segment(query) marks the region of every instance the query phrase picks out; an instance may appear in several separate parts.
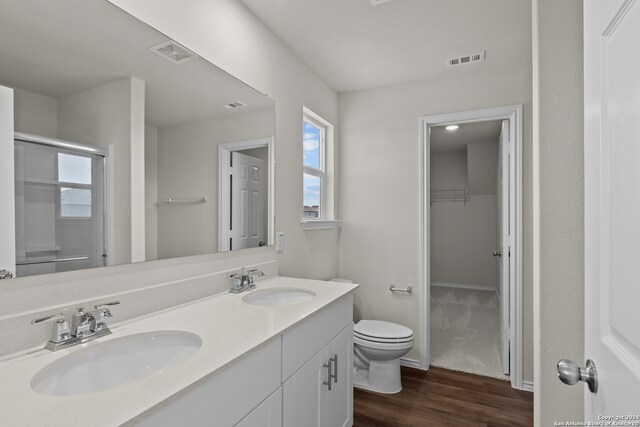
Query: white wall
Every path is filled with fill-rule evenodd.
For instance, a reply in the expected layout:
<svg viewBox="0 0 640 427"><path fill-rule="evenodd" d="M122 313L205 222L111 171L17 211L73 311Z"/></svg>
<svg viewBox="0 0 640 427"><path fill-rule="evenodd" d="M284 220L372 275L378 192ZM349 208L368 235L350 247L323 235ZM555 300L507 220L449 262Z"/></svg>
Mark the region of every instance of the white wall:
<svg viewBox="0 0 640 427"><path fill-rule="evenodd" d="M53 137L58 137L57 110L57 99L16 88L14 92L15 124L15 131L29 133L42 136Z"/></svg>
<svg viewBox="0 0 640 427"><path fill-rule="evenodd" d="M533 379L532 340L532 295L531 186L531 64L519 64L510 68L477 70L472 67L446 77L340 95L340 149L341 189L340 200L343 225L340 243L340 276L362 284L356 292L356 302L363 316L403 323L414 330L417 341L408 358L419 359L420 342L425 332L419 329L420 232L420 131L419 120L420 116L524 103L524 355L524 379L529 381ZM413 284L416 291L411 298L391 295L388 289L390 282L398 285ZM361 161L364 152L368 158L366 162Z"/></svg>
<svg viewBox="0 0 640 427"><path fill-rule="evenodd" d="M435 202L431 207L431 282L472 285L497 288L497 278L496 261L492 254L496 247L497 225L496 198L495 194L472 194L469 202ZM484 182L492 176L492 191L495 191L495 160L477 153L492 152L489 144L474 143L469 144L466 151L431 153L431 176L432 189L463 189L467 187L467 178L469 189L476 180L481 188Z"/></svg>
<svg viewBox="0 0 640 427"><path fill-rule="evenodd" d="M498 165L498 146L497 141L490 141L486 142L475 142L467 145L468 177L469 182L468 187L471 195L477 194L481 194L485 195L490 194L496 195L496 172Z"/></svg>
<svg viewBox="0 0 640 427"><path fill-rule="evenodd" d="M131 262L145 262L145 234L146 230L145 223L145 158L145 82L135 77L130 77L130 84L131 90L129 99L130 105L129 111L130 127L129 131L130 151L130 182L131 196L130 200L131 208Z"/></svg>
<svg viewBox="0 0 640 427"><path fill-rule="evenodd" d="M301 134L302 110L303 104L335 125L338 120L338 105L336 92L321 79L239 2L235 0L191 0L187 2L176 0L109 0L116 4L235 76L276 100L276 196L275 204L276 229L285 233L287 243L285 251L278 256L282 275L326 279L336 276L338 271L338 244L339 230L302 231L300 222L302 201L302 155Z"/></svg>
<svg viewBox="0 0 640 427"><path fill-rule="evenodd" d="M157 260L158 256L157 252L158 224L158 128L151 126L146 126L145 129L145 232L145 256L147 261Z"/></svg>
<svg viewBox="0 0 640 427"><path fill-rule="evenodd" d="M218 252L218 144L273 136L274 118L274 109L264 109L245 113L239 113L208 120L162 128L158 130L158 197L160 201L170 198L197 197L207 197L209 202L201 204L158 204L158 258L162 259L174 257Z"/></svg>
<svg viewBox="0 0 640 427"><path fill-rule="evenodd" d="M534 414L536 425L547 426L558 420L582 420L584 416L583 406L584 386L568 387L559 381L556 374L556 362L562 358L572 359L581 365L584 361L584 236L583 63L583 2L579 0L533 0L534 120L534 215L534 233L536 244L534 277L535 291L535 373Z"/></svg>
<svg viewBox="0 0 640 427"><path fill-rule="evenodd" d="M4 86L0 86L0 196L0 200L15 200L14 175L14 164L13 160L14 146L14 129L13 125L14 119L14 91ZM0 269L6 269L15 274L15 213L14 209L0 209L0 231L2 234L2 241L0 244ZM2 280L7 282L10 280Z"/></svg>
<svg viewBox="0 0 640 427"><path fill-rule="evenodd" d="M140 224L140 217L144 228L144 211L137 208L140 203L144 206L144 169L142 160L135 166L136 176L132 175L132 162L139 161L131 154L141 147L144 151L144 135L134 135L132 129L144 125L144 111L135 113L133 110L141 104L133 98L145 95L138 90L135 78L126 78L88 90L58 99L58 137L100 147L115 146L113 159L114 169L113 177L115 198L114 209L114 254L111 258L114 264L128 263L136 259L132 251L132 236L138 236L137 228ZM142 168L142 183L138 176ZM138 124L131 118L137 118Z"/></svg>
<svg viewBox="0 0 640 427"><path fill-rule="evenodd" d="M459 189L464 189L468 187L468 171L467 150L456 151L437 153L431 153L431 168L430 173L431 189L436 190Z"/></svg>

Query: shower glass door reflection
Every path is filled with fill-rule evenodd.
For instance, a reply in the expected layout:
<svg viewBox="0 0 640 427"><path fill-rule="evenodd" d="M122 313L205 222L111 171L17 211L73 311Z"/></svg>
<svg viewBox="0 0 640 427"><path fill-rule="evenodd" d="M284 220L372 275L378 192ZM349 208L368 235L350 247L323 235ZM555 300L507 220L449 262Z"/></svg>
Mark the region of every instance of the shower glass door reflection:
<svg viewBox="0 0 640 427"><path fill-rule="evenodd" d="M104 266L105 257L104 206L104 157L15 139L16 249L16 268L18 277Z"/></svg>

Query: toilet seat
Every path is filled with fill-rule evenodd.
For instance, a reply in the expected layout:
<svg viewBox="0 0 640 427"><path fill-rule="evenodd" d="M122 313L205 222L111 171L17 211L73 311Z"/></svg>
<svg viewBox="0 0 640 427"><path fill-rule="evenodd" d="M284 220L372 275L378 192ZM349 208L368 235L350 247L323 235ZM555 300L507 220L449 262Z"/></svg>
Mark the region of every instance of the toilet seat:
<svg viewBox="0 0 640 427"><path fill-rule="evenodd" d="M374 320L362 320L355 325L354 326L354 336L359 336L370 341L383 342L403 342L413 339L413 331L408 327L390 322Z"/></svg>
<svg viewBox="0 0 640 427"><path fill-rule="evenodd" d="M353 336L354 344L364 347L380 350L399 350L413 347L413 338L407 341L395 342L383 342L373 341L367 340L357 336Z"/></svg>
<svg viewBox="0 0 640 427"><path fill-rule="evenodd" d="M354 331L354 337L358 337L364 340L373 342L388 343L396 343L409 342L413 341L413 336L402 338L384 338L374 337L358 333Z"/></svg>

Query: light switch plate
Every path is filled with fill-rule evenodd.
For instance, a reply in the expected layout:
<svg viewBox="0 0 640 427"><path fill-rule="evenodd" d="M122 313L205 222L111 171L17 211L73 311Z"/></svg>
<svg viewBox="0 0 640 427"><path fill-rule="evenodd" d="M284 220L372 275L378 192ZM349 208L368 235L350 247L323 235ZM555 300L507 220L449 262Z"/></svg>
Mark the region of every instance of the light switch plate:
<svg viewBox="0 0 640 427"><path fill-rule="evenodd" d="M284 250L284 246L285 242L284 232L276 232L276 251L281 252Z"/></svg>

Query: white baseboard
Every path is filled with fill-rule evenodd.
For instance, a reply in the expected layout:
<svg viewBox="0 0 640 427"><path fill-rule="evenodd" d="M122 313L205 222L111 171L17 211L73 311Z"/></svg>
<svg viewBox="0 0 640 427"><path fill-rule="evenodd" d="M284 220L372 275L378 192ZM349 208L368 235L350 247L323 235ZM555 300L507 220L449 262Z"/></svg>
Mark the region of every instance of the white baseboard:
<svg viewBox="0 0 640 427"><path fill-rule="evenodd" d="M420 362L417 360L405 358L400 358L400 362L401 366L403 366L421 370L425 370L420 366Z"/></svg>
<svg viewBox="0 0 640 427"><path fill-rule="evenodd" d="M489 291L493 291L495 292L497 288L488 286L481 285L465 284L446 283L440 282L431 282L431 286L445 287L456 288L476 290Z"/></svg>
<svg viewBox="0 0 640 427"><path fill-rule="evenodd" d="M534 386L533 382L523 381L521 390L532 392L534 391Z"/></svg>

